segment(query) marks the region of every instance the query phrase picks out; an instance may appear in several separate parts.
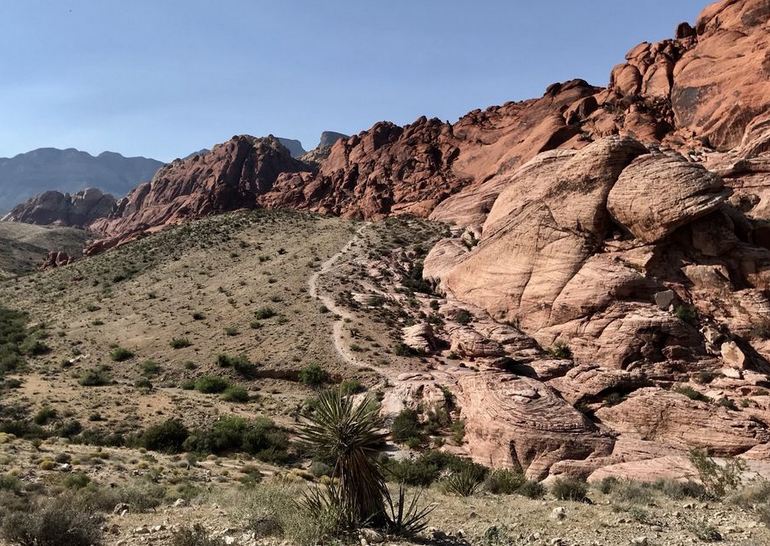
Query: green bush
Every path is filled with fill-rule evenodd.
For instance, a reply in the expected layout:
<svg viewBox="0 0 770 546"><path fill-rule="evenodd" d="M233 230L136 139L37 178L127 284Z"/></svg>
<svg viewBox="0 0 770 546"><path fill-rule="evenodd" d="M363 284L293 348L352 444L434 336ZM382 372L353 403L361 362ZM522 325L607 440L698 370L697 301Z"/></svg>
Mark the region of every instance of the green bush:
<svg viewBox="0 0 770 546"><path fill-rule="evenodd" d="M268 306L257 309L254 313L255 319L260 320L265 320L273 317L277 314L275 310Z"/></svg>
<svg viewBox="0 0 770 546"><path fill-rule="evenodd" d="M174 337L170 342L170 346L174 349L180 349L189 347L193 344L188 338L184 337L178 337L180 338Z"/></svg>
<svg viewBox="0 0 770 546"><path fill-rule="evenodd" d="M515 493L524 483L526 479L523 473L505 469L490 472L484 483L484 488L489 492L493 494L504 494L509 495Z"/></svg>
<svg viewBox="0 0 770 546"><path fill-rule="evenodd" d="M78 380L79 384L82 386L104 386L110 384L112 380L108 372L103 368L92 368L82 372Z"/></svg>
<svg viewBox="0 0 770 546"><path fill-rule="evenodd" d="M531 499L537 499L542 498L545 494L545 487L539 482L532 480L528 480L521 485L516 492L518 494Z"/></svg>
<svg viewBox="0 0 770 546"><path fill-rule="evenodd" d="M326 371L317 364L313 363L303 368L299 373L299 378L300 382L308 386L317 387L328 381L330 375Z"/></svg>
<svg viewBox="0 0 770 546"><path fill-rule="evenodd" d="M367 389L356 379L342 381L340 385L340 389L343 396L347 396L360 393L365 391Z"/></svg>
<svg viewBox="0 0 770 546"><path fill-rule="evenodd" d="M112 349L110 353L111 359L116 362L122 362L130 359L134 357L134 353L127 349L119 346Z"/></svg>
<svg viewBox="0 0 770 546"><path fill-rule="evenodd" d="M158 375L161 371L161 366L156 361L152 360L147 360L140 365L143 375L150 377L150 376L154 376Z"/></svg>
<svg viewBox="0 0 770 546"><path fill-rule="evenodd" d="M551 486L551 492L558 500L568 500L582 502L587 500L588 487L585 481L572 478L557 478Z"/></svg>
<svg viewBox="0 0 770 546"><path fill-rule="evenodd" d="M57 411L54 409L47 406L40 409L35 415L33 421L38 425L46 425L50 421L57 417Z"/></svg>
<svg viewBox="0 0 770 546"><path fill-rule="evenodd" d="M412 409L404 408L396 417L391 425L390 431L392 439L398 443L404 444L409 443L418 445L424 440L424 436L417 411Z"/></svg>
<svg viewBox="0 0 770 546"><path fill-rule="evenodd" d="M388 475L395 481L409 485L426 487L438 480L442 473L446 471L458 473L469 467L477 477L479 481L483 481L488 471L486 467L463 458L442 451L432 450L423 453L415 459L398 461L391 459L386 460L384 464Z"/></svg>
<svg viewBox="0 0 770 546"><path fill-rule="evenodd" d="M705 450L693 449L689 453L689 461L698 472L700 480L709 496L716 498L722 498L728 493L737 489L742 483L746 464L744 460L733 458L727 458L720 464L710 457Z"/></svg>
<svg viewBox="0 0 770 546"><path fill-rule="evenodd" d="M274 424L270 419L259 417L251 421L235 416L227 416L219 419L213 423L209 429L195 432L184 442L184 449L188 451L219 454L235 452L245 452L265 461L278 462L288 459L289 436Z"/></svg>
<svg viewBox="0 0 770 546"><path fill-rule="evenodd" d="M219 354L217 357L217 364L221 367L228 368L232 368L240 375L245 378L254 378L257 373L257 366L249 361L248 357L244 355L235 356L235 357L225 354Z"/></svg>
<svg viewBox="0 0 770 546"><path fill-rule="evenodd" d="M460 309L455 313L454 320L460 324L465 325L469 324L473 319L473 315L468 311L464 309Z"/></svg>
<svg viewBox="0 0 770 546"><path fill-rule="evenodd" d="M696 401L707 402L711 402L711 399L697 390L687 385L685 385L674 388L673 391L683 395L692 400Z"/></svg>
<svg viewBox="0 0 770 546"><path fill-rule="evenodd" d="M195 390L205 394L217 394L225 391L230 386L230 382L225 378L218 376L202 376L195 381L194 386Z"/></svg>
<svg viewBox="0 0 770 546"><path fill-rule="evenodd" d="M240 403L248 402L249 398L248 391L244 387L236 385L232 385L225 389L222 394L222 399L229 402Z"/></svg>
<svg viewBox="0 0 770 546"><path fill-rule="evenodd" d="M142 434L140 443L144 448L154 451L170 453L177 453L181 452L185 441L189 436L189 430L178 420L172 418L161 423L148 427Z"/></svg>
<svg viewBox="0 0 770 546"><path fill-rule="evenodd" d="M463 497L472 496L476 491L481 483L480 475L474 471L472 467L467 467L458 472L452 472L443 480L443 484L446 491Z"/></svg>
<svg viewBox="0 0 770 546"><path fill-rule="evenodd" d="M24 511L7 514L3 520L2 537L11 544L22 546L97 546L102 544L101 517L87 510L80 508L68 495L55 498L42 500Z"/></svg>

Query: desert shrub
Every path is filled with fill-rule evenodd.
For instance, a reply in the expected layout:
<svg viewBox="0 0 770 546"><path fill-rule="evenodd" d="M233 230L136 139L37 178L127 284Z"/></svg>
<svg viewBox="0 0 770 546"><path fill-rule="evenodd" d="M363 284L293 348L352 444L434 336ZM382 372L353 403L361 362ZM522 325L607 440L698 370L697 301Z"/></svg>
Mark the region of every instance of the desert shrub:
<svg viewBox="0 0 770 546"><path fill-rule="evenodd" d="M691 449L688 456L690 462L697 470L701 481L708 495L714 498L722 498L728 493L737 489L742 484L742 475L746 468L746 464L742 459L728 458L721 464L709 456L705 450Z"/></svg>
<svg viewBox="0 0 770 546"><path fill-rule="evenodd" d="M156 451L170 453L177 453L181 452L185 441L189 435L189 430L178 420L172 418L161 423L148 427L142 434L140 443L145 449Z"/></svg>
<svg viewBox="0 0 770 546"><path fill-rule="evenodd" d="M694 307L687 305L680 304L675 307L674 311L674 315L679 319L686 323L693 324L697 323L698 316L696 311Z"/></svg>
<svg viewBox="0 0 770 546"><path fill-rule="evenodd" d="M546 491L544 486L539 482L532 480L527 480L517 489L516 493L525 497L532 499L538 499L544 496Z"/></svg>
<svg viewBox="0 0 770 546"><path fill-rule="evenodd" d="M87 486L91 481L89 477L85 473L79 472L74 472L69 474L65 477L63 481L63 485L68 489L81 489Z"/></svg>
<svg viewBox="0 0 770 546"><path fill-rule="evenodd" d="M662 479L657 481L653 484L654 488L660 491L668 497L677 500L681 500L687 498L701 499L707 496L706 491L703 485L697 482L689 480L685 481L680 481L668 479Z"/></svg>
<svg viewBox="0 0 770 546"><path fill-rule="evenodd" d="M29 510L7 514L3 520L2 537L11 544L21 546L96 546L102 544L101 517L87 510L83 509L68 496L61 496L57 498L42 500L31 506Z"/></svg>
<svg viewBox="0 0 770 546"><path fill-rule="evenodd" d="M404 408L396 417L391 425L390 430L392 439L398 443L414 445L419 445L424 440L424 436L417 411L412 409Z"/></svg>
<svg viewBox="0 0 770 546"><path fill-rule="evenodd" d="M308 386L317 387L328 381L329 377L328 372L327 372L317 364L313 363L303 368L299 373L299 378L300 382Z"/></svg>
<svg viewBox="0 0 770 546"><path fill-rule="evenodd" d="M704 524L692 525L690 528L691 532L702 542L720 542L724 539L717 528L711 525L703 523Z"/></svg>
<svg viewBox="0 0 770 546"><path fill-rule="evenodd" d="M46 425L50 421L57 417L57 412L55 409L48 406L45 406L38 411L34 416L33 421L38 425Z"/></svg>
<svg viewBox="0 0 770 546"><path fill-rule="evenodd" d="M673 390L678 393L683 395L692 400L696 401L707 402L711 402L710 398L699 391L687 385L683 385L675 388Z"/></svg>
<svg viewBox="0 0 770 546"><path fill-rule="evenodd" d="M319 478L323 476L332 476L333 468L324 462L315 460L311 463L310 470L314 477Z"/></svg>
<svg viewBox="0 0 770 546"><path fill-rule="evenodd" d="M173 349L180 349L189 347L193 344L188 338L184 337L174 337L169 343Z"/></svg>
<svg viewBox="0 0 770 546"><path fill-rule="evenodd" d="M223 391L222 395L222 399L225 401L237 403L246 403L249 399L249 395L247 389L241 386L237 385L233 385L228 387Z"/></svg>
<svg viewBox="0 0 770 546"><path fill-rule="evenodd" d="M32 356L38 356L46 354L51 351L50 347L43 341L34 336L29 336L18 346L22 354Z"/></svg>
<svg viewBox="0 0 770 546"><path fill-rule="evenodd" d="M466 325L470 323L473 319L473 315L465 309L459 309L454 316L454 320L462 325Z"/></svg>
<svg viewBox="0 0 770 546"><path fill-rule="evenodd" d="M613 476L609 476L604 478L600 481L594 485L599 491L605 494L611 493L620 485L621 481L617 478Z"/></svg>
<svg viewBox="0 0 770 546"><path fill-rule="evenodd" d="M275 310L269 306L265 306L258 309L254 312L255 320L265 320L273 317L277 314Z"/></svg>
<svg viewBox="0 0 770 546"><path fill-rule="evenodd" d="M722 397L717 400L717 405L721 406L733 411L740 411L736 404L735 401L727 397Z"/></svg>
<svg viewBox="0 0 770 546"><path fill-rule="evenodd" d="M554 481L550 489L552 494L559 500L568 500L582 502L587 500L588 487L585 481L572 478L559 478Z"/></svg>
<svg viewBox="0 0 770 546"><path fill-rule="evenodd" d="M203 320L206 318L205 317L204 313L200 312L193 312L192 314L192 318L197 321Z"/></svg>
<svg viewBox="0 0 770 546"><path fill-rule="evenodd" d="M228 368L232 368L240 375L245 378L252 378L256 376L257 366L249 361L248 357L244 355L235 356L235 357L225 354L219 354L217 357L217 364L221 367Z"/></svg>
<svg viewBox="0 0 770 546"><path fill-rule="evenodd" d="M190 527L183 527L174 533L171 542L172 546L225 546L226 542L222 539L213 537L208 533L204 527L197 523Z"/></svg>
<svg viewBox="0 0 770 546"><path fill-rule="evenodd" d="M484 482L484 488L489 492L493 494L505 494L507 495L515 493L524 483L526 479L523 473L505 469L500 469L489 473Z"/></svg>
<svg viewBox="0 0 770 546"><path fill-rule="evenodd" d="M0 474L0 491L10 491L16 493L21 492L23 488L21 480L17 477L13 475L9 474Z"/></svg>
<svg viewBox="0 0 770 546"><path fill-rule="evenodd" d="M394 346L393 351L395 355L405 357L410 357L419 355L419 352L403 342L399 342Z"/></svg>
<svg viewBox="0 0 770 546"><path fill-rule="evenodd" d="M340 385L340 389L343 395L343 396L347 396L360 393L365 391L367 389L356 379L342 381Z"/></svg>
<svg viewBox="0 0 770 546"><path fill-rule="evenodd" d="M78 382L81 386L104 386L110 384L112 380L108 372L105 368L99 367L101 368L94 368L83 371L79 377Z"/></svg>
<svg viewBox="0 0 770 546"><path fill-rule="evenodd" d="M471 468L480 481L484 481L488 469L484 466L451 454L435 450L423 452L418 458L398 461L390 459L385 461L386 473L395 481L415 486L429 486L439 478L443 472L447 471L457 473L461 472L467 468Z"/></svg>
<svg viewBox="0 0 770 546"><path fill-rule="evenodd" d="M613 499L618 502L633 504L649 504L652 500L652 488L648 485L633 481L627 480L622 480L617 482L612 492Z"/></svg>
<svg viewBox="0 0 770 546"><path fill-rule="evenodd" d="M158 375L161 371L161 367L156 361L152 360L147 360L140 365L143 375L148 376L148 377Z"/></svg>
<svg viewBox="0 0 770 546"><path fill-rule="evenodd" d="M564 359L568 359L572 357L572 352L569 346L565 342L561 341L557 341L548 351L554 358Z"/></svg>
<svg viewBox="0 0 770 546"><path fill-rule="evenodd" d="M480 475L474 471L471 467L467 467L458 472L451 472L443 481L444 491L464 497L472 496L477 490L481 483Z"/></svg>
<svg viewBox="0 0 770 546"><path fill-rule="evenodd" d="M225 378L218 376L202 376L195 381L194 386L195 390L205 394L217 394L225 391L230 386L230 382Z"/></svg>
<svg viewBox="0 0 770 546"><path fill-rule="evenodd" d="M218 454L232 452L243 452L251 454L261 460L272 462L282 462L288 459L289 436L271 420L263 417L258 417L251 421L235 416L227 416L217 420L208 429L194 432L184 443L184 448L189 451Z"/></svg>
<svg viewBox="0 0 770 546"><path fill-rule="evenodd" d="M110 352L110 356L113 361L118 362L122 362L130 359L134 357L134 353L130 350L119 346L113 348Z"/></svg>

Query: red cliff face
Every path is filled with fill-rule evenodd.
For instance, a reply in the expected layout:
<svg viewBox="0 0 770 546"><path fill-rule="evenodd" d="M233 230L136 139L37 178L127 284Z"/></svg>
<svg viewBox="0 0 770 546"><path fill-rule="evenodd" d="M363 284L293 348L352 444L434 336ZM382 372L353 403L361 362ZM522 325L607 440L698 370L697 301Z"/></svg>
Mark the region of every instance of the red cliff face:
<svg viewBox="0 0 770 546"><path fill-rule="evenodd" d="M87 247L86 254L94 253L136 238L146 233L187 220L241 208L257 207L257 196L268 191L281 173L309 171L311 167L291 157L288 151L274 137L260 138L237 136L206 153L175 161L161 169L150 182L140 185L118 203L110 215L94 222L90 228L106 236Z"/></svg>

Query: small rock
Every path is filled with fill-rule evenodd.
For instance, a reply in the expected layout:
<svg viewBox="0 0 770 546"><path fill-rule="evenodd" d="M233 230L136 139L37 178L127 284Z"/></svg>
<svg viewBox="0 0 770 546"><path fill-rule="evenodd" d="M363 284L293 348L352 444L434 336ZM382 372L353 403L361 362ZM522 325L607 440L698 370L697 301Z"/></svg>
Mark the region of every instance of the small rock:
<svg viewBox="0 0 770 546"><path fill-rule="evenodd" d="M667 290L656 293L654 296L654 299L657 306L662 310L668 310L671 305L674 301L676 296L672 290Z"/></svg>
<svg viewBox="0 0 770 546"><path fill-rule="evenodd" d="M551 513L551 518L556 520L559 521L566 519L567 513L566 514L566 509L563 507L555 507Z"/></svg>
<svg viewBox="0 0 770 546"><path fill-rule="evenodd" d="M377 531L369 528L365 528L361 529L359 534L361 539L366 541L370 543L375 543L375 544L384 542L384 536Z"/></svg>
<svg viewBox="0 0 770 546"><path fill-rule="evenodd" d="M649 544L648 540L646 536L638 536L640 537L636 537L631 540L631 544L635 546L646 546Z"/></svg>
<svg viewBox="0 0 770 546"><path fill-rule="evenodd" d="M185 499L179 498L173 503L173 507L177 508L181 507L189 505L188 504L188 503Z"/></svg>
<svg viewBox="0 0 770 546"><path fill-rule="evenodd" d="M120 516L124 516L129 512L130 508L129 504L124 503L120 503L115 506L112 513Z"/></svg>

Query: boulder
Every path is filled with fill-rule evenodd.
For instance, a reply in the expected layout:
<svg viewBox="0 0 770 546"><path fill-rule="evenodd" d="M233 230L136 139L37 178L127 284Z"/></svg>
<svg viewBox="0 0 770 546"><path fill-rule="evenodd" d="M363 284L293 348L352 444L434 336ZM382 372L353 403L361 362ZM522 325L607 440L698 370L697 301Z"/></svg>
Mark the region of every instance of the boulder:
<svg viewBox="0 0 770 546"><path fill-rule="evenodd" d="M729 192L725 190L721 179L698 164L687 162L683 157L676 155L649 154L637 158L624 170L609 193L607 207L615 220L626 228L637 238L648 243L659 241L680 227L717 209L726 199Z"/></svg>
<svg viewBox="0 0 770 546"><path fill-rule="evenodd" d="M529 479L541 479L546 477L552 465L565 459L583 459L596 454L608 455L612 448L613 440L562 399L554 389L534 379L512 376L503 372L490 371L468 375L459 379L457 396L465 423L465 438L468 450L474 460L487 465L523 470Z"/></svg>

